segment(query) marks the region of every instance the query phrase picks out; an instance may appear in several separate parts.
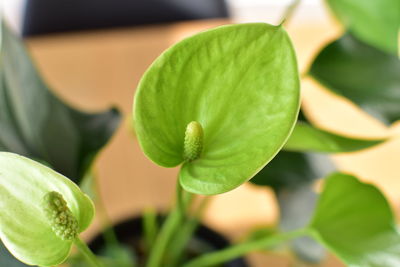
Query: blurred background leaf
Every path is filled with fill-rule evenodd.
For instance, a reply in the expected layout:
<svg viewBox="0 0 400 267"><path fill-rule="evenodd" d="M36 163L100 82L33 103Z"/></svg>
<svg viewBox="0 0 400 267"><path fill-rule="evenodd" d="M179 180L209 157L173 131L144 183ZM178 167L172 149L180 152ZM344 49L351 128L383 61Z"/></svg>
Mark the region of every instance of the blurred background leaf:
<svg viewBox="0 0 400 267"><path fill-rule="evenodd" d="M399 252L400 236L396 228L394 216L388 202L378 188L370 184L363 183L353 176L340 173L334 173L326 179L323 191L318 201L315 214L310 226L313 231L313 237L321 242L341 259L349 266L378 267L376 266L395 267L400 266L400 256Z"/></svg>
<svg viewBox="0 0 400 267"><path fill-rule="evenodd" d="M345 97L349 99L358 105L368 113L383 122L387 124L393 123L400 118L400 62L398 56L386 53L362 42L349 33L339 39L331 43L320 52L311 66L310 73L314 78L335 93Z"/></svg>
<svg viewBox="0 0 400 267"><path fill-rule="evenodd" d="M336 170L336 166L329 157L329 153L339 153L355 151L371 147L378 144L382 143L384 139L369 140L346 137L323 130L310 124L302 112L300 112L299 119L293 132L283 150L278 153L276 157L253 178L250 182L260 186L270 186L274 191L278 201L280 214L279 225L280 229L284 231L290 231L303 227L309 222L314 210L317 199L317 195L313 188L315 180L326 176ZM325 258L325 251L322 246L308 237L304 237L295 240L291 243L291 247L294 253L303 261L310 263L317 263L321 261Z"/></svg>
<svg viewBox="0 0 400 267"><path fill-rule="evenodd" d="M400 1L396 0L327 0L328 4L336 16L348 30L360 40L383 51L397 55L398 47L398 36L400 24Z"/></svg>
<svg viewBox="0 0 400 267"><path fill-rule="evenodd" d="M2 27L2 37L0 65L0 125L1 129L0 136L0 150L17 153L47 164L54 169L79 184L99 151L108 141L118 126L120 119L120 115L117 109L113 108L104 112L93 114L81 112L65 104L50 91L41 78L25 49L21 40L11 33L3 22Z"/></svg>

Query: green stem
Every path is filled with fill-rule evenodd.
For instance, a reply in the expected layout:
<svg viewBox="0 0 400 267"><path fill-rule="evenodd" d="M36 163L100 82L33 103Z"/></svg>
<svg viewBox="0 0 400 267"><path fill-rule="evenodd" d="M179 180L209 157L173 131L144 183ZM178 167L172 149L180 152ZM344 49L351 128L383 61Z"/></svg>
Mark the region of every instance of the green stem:
<svg viewBox="0 0 400 267"><path fill-rule="evenodd" d="M287 8L282 16L280 25L285 24L287 25L289 21L293 15L295 11L299 5L301 1L302 0L293 0L293 1Z"/></svg>
<svg viewBox="0 0 400 267"><path fill-rule="evenodd" d="M266 249L268 247L276 245L288 240L289 240L305 235L309 233L309 229L301 229L296 231L285 233L281 233L256 240L247 241L247 242L235 245L222 250L205 254L183 265L183 267L202 267L213 266L235 259L240 257L250 252L260 250Z"/></svg>
<svg viewBox="0 0 400 267"><path fill-rule="evenodd" d="M175 208L169 213L166 219L161 228L153 247L150 252L149 258L147 263L147 267L157 267L162 266L161 262L165 251L173 235L185 216L185 212L192 198L191 195L185 196L183 195L184 191L178 183L176 193L177 193L176 204Z"/></svg>
<svg viewBox="0 0 400 267"><path fill-rule="evenodd" d="M144 235L146 246L147 251L150 251L151 246L152 247L157 236L158 230L158 223L157 212L152 208L147 208L143 213L143 219L142 223L144 231Z"/></svg>
<svg viewBox="0 0 400 267"><path fill-rule="evenodd" d="M194 233L198 226L205 209L207 205L212 198L208 196L202 200L197 208L191 218L187 218L180 229L181 230L175 234L174 241L170 246L169 260L168 262L170 266L178 266L178 263L182 260L182 256L185 255L184 251L185 247L192 237Z"/></svg>
<svg viewBox="0 0 400 267"><path fill-rule="evenodd" d="M84 257L87 262L88 262L90 266L95 267L104 267L102 263L98 260L95 254L93 254L93 253L86 244L86 243L82 241L79 237L76 237L74 241L75 246L77 247L80 252Z"/></svg>

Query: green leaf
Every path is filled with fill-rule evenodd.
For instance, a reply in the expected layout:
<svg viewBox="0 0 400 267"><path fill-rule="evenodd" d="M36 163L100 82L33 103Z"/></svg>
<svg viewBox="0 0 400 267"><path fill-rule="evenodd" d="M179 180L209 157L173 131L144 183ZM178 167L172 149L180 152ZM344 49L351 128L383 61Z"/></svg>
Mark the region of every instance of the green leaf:
<svg viewBox="0 0 400 267"><path fill-rule="evenodd" d="M346 34L341 38L333 42L323 49L316 58L311 67L310 73L313 77L335 93L344 96L363 108L367 112L378 119L387 124L392 123L400 118L400 74L400 61L397 56L384 53L370 46L363 43L350 34Z"/></svg>
<svg viewBox="0 0 400 267"><path fill-rule="evenodd" d="M91 164L94 158L99 151L107 142L119 124L120 116L118 111L114 108L104 112L93 114L86 113L76 110L65 104L50 91L38 73L29 56L21 40L11 33L7 27L2 22L1 31L0 70L0 151L14 152L45 163L75 182L79 183Z"/></svg>
<svg viewBox="0 0 400 267"><path fill-rule="evenodd" d="M327 2L340 21L344 24L346 28L361 40L384 51L397 55L398 43L398 38L400 23L400 1L396 0L327 0Z"/></svg>
<svg viewBox="0 0 400 267"><path fill-rule="evenodd" d="M43 199L46 194L53 191L60 193L66 201L69 208L74 216L77 220L79 232L84 231L90 224L94 215L94 206L90 199L84 194L80 190L73 182L49 168L27 158L14 154L6 152L0 152L0 238L11 253L18 259L27 264L33 265L50 266L57 265L63 262L69 254L72 245L72 241L64 241L54 233L44 211Z"/></svg>
<svg viewBox="0 0 400 267"><path fill-rule="evenodd" d="M382 193L372 185L360 182L354 176L339 173L335 173L327 178L323 192L320 197L315 214L310 226L314 232L314 236L346 263L349 267L395 267L400 266L400 236L396 229L394 218L389 205Z"/></svg>
<svg viewBox="0 0 400 267"><path fill-rule="evenodd" d="M285 150L294 151L302 151L328 153L339 153L356 151L374 146L385 141L387 139L360 139L347 137L332 133L315 127L305 122L298 122L284 148Z"/></svg>
<svg viewBox="0 0 400 267"><path fill-rule="evenodd" d="M217 194L232 190L248 180L272 159L284 144L294 125L299 108L299 80L295 53L288 36L281 26L274 26L262 23L253 23L224 26L200 33L182 41L166 51L155 61L142 78L135 97L134 116L136 133L144 153L153 161L161 166L172 167L183 163L184 138L186 127L192 121L200 122L204 133L202 151L198 159L184 163L179 174L180 182L185 189L191 192L201 194Z"/></svg>

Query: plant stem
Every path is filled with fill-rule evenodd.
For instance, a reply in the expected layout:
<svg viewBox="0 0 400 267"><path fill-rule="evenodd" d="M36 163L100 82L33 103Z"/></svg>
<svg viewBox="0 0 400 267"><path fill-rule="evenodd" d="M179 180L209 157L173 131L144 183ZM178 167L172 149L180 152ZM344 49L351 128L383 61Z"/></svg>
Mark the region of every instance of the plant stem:
<svg viewBox="0 0 400 267"><path fill-rule="evenodd" d="M283 14L281 19L281 23L279 24L285 24L287 25L292 16L293 16L294 12L298 6L300 4L301 0L293 0L293 1L286 9Z"/></svg>
<svg viewBox="0 0 400 267"><path fill-rule="evenodd" d="M240 257L252 251L261 250L265 249L270 246L276 245L288 240L289 240L305 235L309 233L309 229L301 229L296 231L285 233L281 233L270 236L256 240L252 240L239 244L235 245L219 251L209 253L201 256L183 265L183 267L204 267L217 265Z"/></svg>
<svg viewBox="0 0 400 267"><path fill-rule="evenodd" d="M149 258L147 263L147 267L157 267L162 266L161 262L166 248L177 227L179 226L185 216L185 213L190 202L192 198L191 194L186 197L183 195L184 191L183 190L178 182L176 193L177 194L176 201L176 205L168 215L166 219L161 228L153 247L150 252Z"/></svg>
<svg viewBox="0 0 400 267"><path fill-rule="evenodd" d="M153 245L157 235L158 231L158 223L157 212L152 208L148 208L144 210L143 215L142 223L144 231L144 237L147 251L150 251L150 249Z"/></svg>
<svg viewBox="0 0 400 267"><path fill-rule="evenodd" d="M191 218L187 218L184 222L180 230L176 235L173 242L170 247L170 253L168 262L170 266L178 266L178 264L181 260L183 258L184 252L185 247L192 237L194 233L198 226L205 209L211 198L212 197L206 196L201 201Z"/></svg>
<svg viewBox="0 0 400 267"><path fill-rule="evenodd" d="M90 266L95 267L103 267L103 264L98 260L96 256L89 248L86 244L86 243L82 241L79 237L76 237L74 241L75 246L77 247L80 252L84 257L87 262L88 262Z"/></svg>

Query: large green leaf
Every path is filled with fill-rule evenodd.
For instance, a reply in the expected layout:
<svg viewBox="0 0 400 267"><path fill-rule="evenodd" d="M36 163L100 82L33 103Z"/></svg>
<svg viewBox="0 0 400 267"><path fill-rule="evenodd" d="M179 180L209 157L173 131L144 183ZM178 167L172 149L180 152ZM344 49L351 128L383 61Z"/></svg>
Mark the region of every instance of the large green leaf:
<svg viewBox="0 0 400 267"><path fill-rule="evenodd" d="M90 224L94 216L94 206L90 199L84 194L80 190L78 186L68 179L49 168L27 158L14 154L6 152L0 152L0 238L11 253L21 261L32 265L51 266L59 264L63 262L69 254L72 245L72 241L66 241L57 236L53 231L50 223L44 211L43 199L46 194L53 191L60 193L66 201L70 210L78 222L79 232L84 231Z"/></svg>
<svg viewBox="0 0 400 267"><path fill-rule="evenodd" d="M337 153L350 152L368 148L384 142L387 139L362 139L346 137L323 130L313 126L306 122L299 121L296 125L294 130L284 147L284 150L291 151L295 151L329 153Z"/></svg>
<svg viewBox="0 0 400 267"><path fill-rule="evenodd" d="M331 8L340 21L356 36L361 40L384 51L397 55L398 43L398 38L400 23L400 1L396 0L326 0Z"/></svg>
<svg viewBox="0 0 400 267"><path fill-rule="evenodd" d="M400 61L396 55L387 54L363 43L350 34L346 34L341 38L333 42L323 49L316 58L311 67L310 73L313 77L335 93L346 97L363 108L364 110L383 122L388 123L392 123L400 118Z"/></svg>
<svg viewBox="0 0 400 267"><path fill-rule="evenodd" d="M107 142L119 124L119 112L115 109L95 114L84 113L69 107L54 96L40 77L24 47L22 41L12 34L3 22L1 29L0 76L0 151L7 151L16 153L44 162L57 171L63 174L77 183L79 183L98 152Z"/></svg>
<svg viewBox="0 0 400 267"><path fill-rule="evenodd" d="M182 186L189 191L201 194L217 194L231 190L248 180L270 161L281 148L292 130L298 112L299 100L299 80L295 54L289 38L283 28L262 23L251 23L225 26L206 31L184 40L166 51L155 61L142 78L135 97L134 117L137 136L141 146L147 156L160 166L171 167L184 162L183 153L185 129L191 121L198 121L202 126L204 131L203 148L200 158L183 164L179 175Z"/></svg>
<svg viewBox="0 0 400 267"><path fill-rule="evenodd" d="M359 181L354 177L350 175L336 173L327 178L324 188L317 205L316 212L310 226L313 231L314 237L330 249L350 267L396 267L400 266L400 236L396 228L394 218L390 207L382 193L374 186Z"/></svg>

